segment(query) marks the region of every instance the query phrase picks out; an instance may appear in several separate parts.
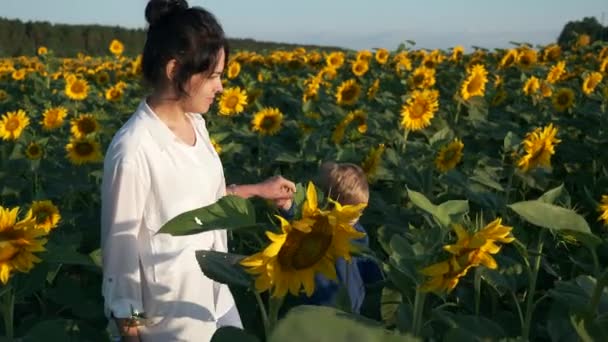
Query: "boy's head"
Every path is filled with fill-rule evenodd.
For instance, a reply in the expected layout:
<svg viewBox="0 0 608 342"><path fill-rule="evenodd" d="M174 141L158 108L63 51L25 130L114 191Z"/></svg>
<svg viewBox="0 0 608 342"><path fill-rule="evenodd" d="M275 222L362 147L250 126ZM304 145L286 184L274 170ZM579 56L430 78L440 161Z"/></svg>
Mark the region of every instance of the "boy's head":
<svg viewBox="0 0 608 342"><path fill-rule="evenodd" d="M343 205L354 205L363 203L367 204L369 199L369 187L365 173L358 165L347 163L324 162L320 167L319 176L319 185L327 196Z"/></svg>

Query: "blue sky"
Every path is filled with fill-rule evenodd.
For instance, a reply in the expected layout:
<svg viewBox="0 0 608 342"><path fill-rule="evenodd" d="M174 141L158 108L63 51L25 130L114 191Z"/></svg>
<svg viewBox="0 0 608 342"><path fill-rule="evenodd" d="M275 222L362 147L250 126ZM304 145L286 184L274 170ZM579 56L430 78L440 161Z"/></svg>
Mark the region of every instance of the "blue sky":
<svg viewBox="0 0 608 342"><path fill-rule="evenodd" d="M594 16L608 26L608 0L509 0L505 1L479 0L425 0L421 1L397 0L189 0L190 5L204 6L217 15L228 35L237 38L252 38L260 40L307 44L333 45L356 49L383 47L393 49L408 39L416 41L416 47L427 48L447 48L459 44L469 48L474 45L488 48L507 47L511 41L545 44L555 40L566 22L573 20L579 20L586 16ZM25 20L42 20L54 23L102 24L129 27L144 27L145 22L143 13L147 0L0 0L0 16Z"/></svg>

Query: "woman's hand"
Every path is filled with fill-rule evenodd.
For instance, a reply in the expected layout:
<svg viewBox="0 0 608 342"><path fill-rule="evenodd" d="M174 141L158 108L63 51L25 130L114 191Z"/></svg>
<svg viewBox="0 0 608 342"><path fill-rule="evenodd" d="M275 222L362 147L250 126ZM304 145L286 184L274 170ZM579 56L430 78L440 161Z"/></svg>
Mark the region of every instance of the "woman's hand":
<svg viewBox="0 0 608 342"><path fill-rule="evenodd" d="M296 191L296 187L294 183L286 179L281 176L274 176L262 182L257 184L257 195L262 198L274 201L278 206L280 202L283 206L287 203L287 199L290 202L293 196ZM287 204L291 205L291 203Z"/></svg>

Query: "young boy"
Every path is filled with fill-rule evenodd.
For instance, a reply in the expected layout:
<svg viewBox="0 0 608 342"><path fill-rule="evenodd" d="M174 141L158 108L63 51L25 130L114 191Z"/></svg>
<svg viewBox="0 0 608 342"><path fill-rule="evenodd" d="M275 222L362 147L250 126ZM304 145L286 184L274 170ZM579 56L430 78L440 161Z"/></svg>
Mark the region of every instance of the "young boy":
<svg viewBox="0 0 608 342"><path fill-rule="evenodd" d="M341 257L336 262L337 282L329 279L320 274L315 275L315 291L311 297L302 296L300 300L305 304L334 306L341 286L345 286L350 300L351 312L359 313L365 297L365 284L376 281L381 279L381 274L377 265L370 260L360 257L352 257L351 262L347 262ZM326 196L343 205L354 205L369 202L369 188L366 176L363 170L355 164L346 163L324 162L320 168L317 183ZM357 221L352 223L355 229L367 235L352 242L361 246L368 247L369 241L365 228ZM278 206L283 206L288 203L282 203Z"/></svg>

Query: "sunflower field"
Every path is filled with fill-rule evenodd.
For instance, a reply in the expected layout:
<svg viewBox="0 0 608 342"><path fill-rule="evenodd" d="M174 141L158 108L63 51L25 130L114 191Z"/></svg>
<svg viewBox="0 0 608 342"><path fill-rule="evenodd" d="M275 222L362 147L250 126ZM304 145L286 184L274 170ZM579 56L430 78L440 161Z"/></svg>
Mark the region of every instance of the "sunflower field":
<svg viewBox="0 0 608 342"><path fill-rule="evenodd" d="M231 254L200 250L199 264L207 276L231 285L246 329L224 328L217 331L217 341L285 341L347 341L471 340L608 341L608 45L582 35L571 46L518 44L506 49L476 49L467 53L461 45L447 50L418 50L409 42L390 52L386 49L323 52L302 49L259 52L238 51L230 55L224 74L224 91L205 118L214 145L221 158L228 183L254 183L278 173L297 183L295 217L282 219L271 203L226 196L213 206L180 215L161 230L173 234L197 233L216 222L229 229ZM109 341L101 294L100 241L100 188L104 153L114 133L129 118L147 91L140 81L141 57L125 57L121 41L110 41L108 56L53 57L53 51L40 47L37 55L0 59L0 293L1 333L6 340ZM314 293L313 274L335 275L332 262L340 256L348 260L353 253L374 261L382 270L382 280L368 286L361 314L350 313L347 298L339 297L335 307L291 306L292 299ZM320 164L327 160L360 164L371 186L368 206L331 205L313 183ZM350 242L359 236L351 222L358 217L369 235L370 249L355 249Z"/></svg>

